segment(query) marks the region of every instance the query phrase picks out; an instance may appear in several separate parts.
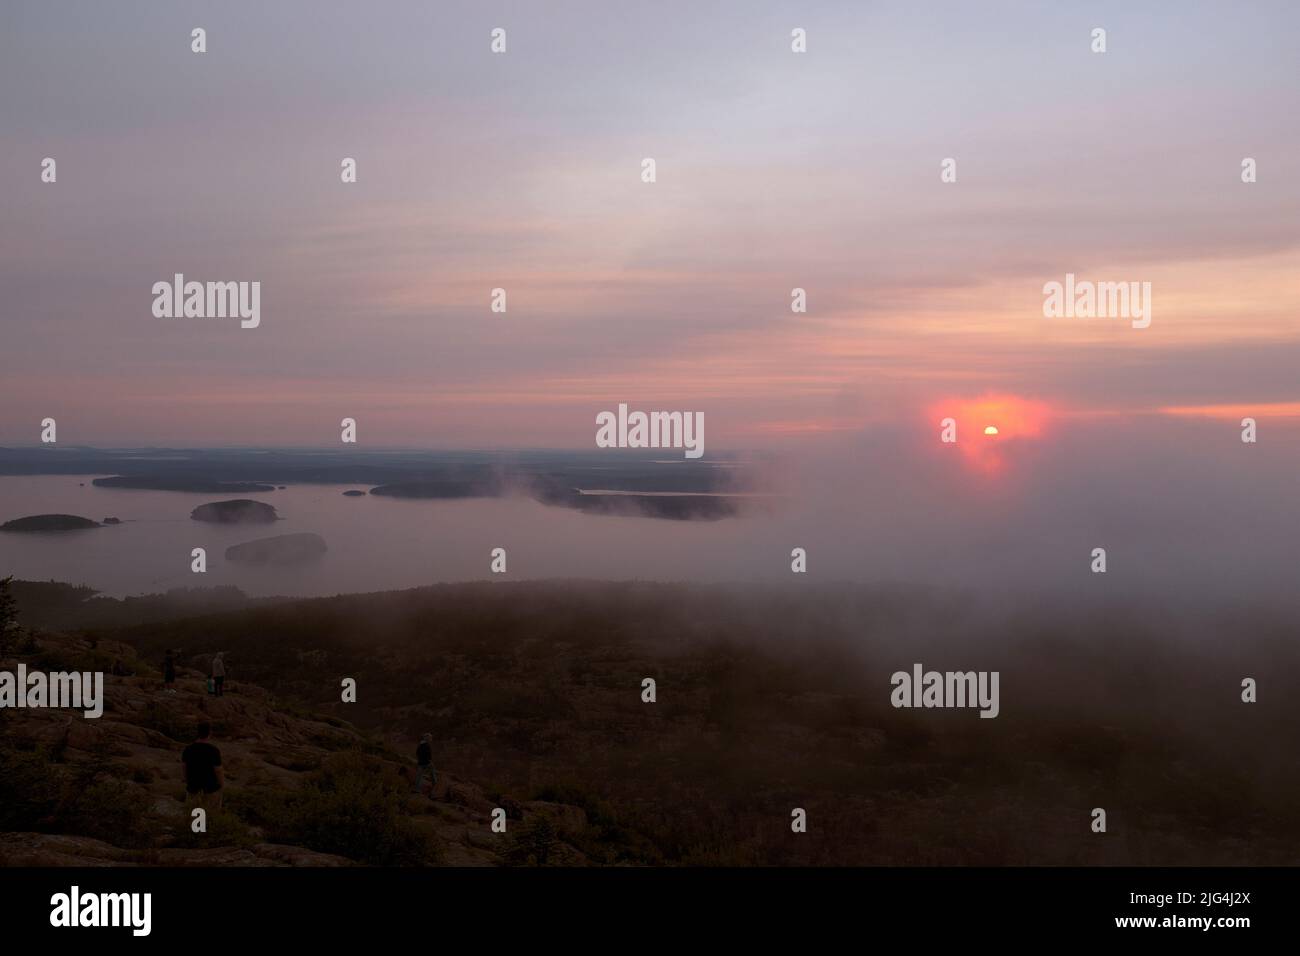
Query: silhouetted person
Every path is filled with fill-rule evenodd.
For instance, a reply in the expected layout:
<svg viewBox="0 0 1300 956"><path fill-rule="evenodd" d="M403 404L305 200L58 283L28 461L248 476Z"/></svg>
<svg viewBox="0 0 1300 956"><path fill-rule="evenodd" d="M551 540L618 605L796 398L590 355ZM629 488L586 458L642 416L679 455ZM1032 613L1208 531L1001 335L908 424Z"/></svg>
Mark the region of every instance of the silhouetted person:
<svg viewBox="0 0 1300 956"><path fill-rule="evenodd" d="M436 772L432 765L432 735L426 732L421 738L416 754L417 764L417 770L412 790L416 793L422 792L422 784L427 775L430 785L430 799L434 798L434 787L436 783Z"/></svg>
<svg viewBox="0 0 1300 956"><path fill-rule="evenodd" d="M187 797L202 806L218 811L222 808L222 793L224 785L224 773L219 749L210 742L211 726L207 720L198 724L196 741L185 748L181 758L184 765Z"/></svg>
<svg viewBox="0 0 1300 956"><path fill-rule="evenodd" d="M176 679L175 660L172 652L167 650L163 664L163 673L166 693L175 693L174 687Z"/></svg>
<svg viewBox="0 0 1300 956"><path fill-rule="evenodd" d="M223 696L223 687L226 674L224 660L224 652L220 652L215 655L212 664L212 673L214 688L214 694L217 696Z"/></svg>

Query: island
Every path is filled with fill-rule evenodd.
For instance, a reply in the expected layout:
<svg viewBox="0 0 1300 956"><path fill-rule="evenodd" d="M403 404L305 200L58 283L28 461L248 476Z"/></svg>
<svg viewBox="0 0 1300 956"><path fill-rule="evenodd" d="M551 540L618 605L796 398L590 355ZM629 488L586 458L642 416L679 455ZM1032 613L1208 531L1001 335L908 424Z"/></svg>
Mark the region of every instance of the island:
<svg viewBox="0 0 1300 956"><path fill-rule="evenodd" d="M253 565L276 565L281 566L301 563L318 557L328 550L325 542L319 535L312 533L295 533L254 540L226 548L225 558L232 562Z"/></svg>
<svg viewBox="0 0 1300 956"><path fill-rule="evenodd" d="M279 517L274 506L249 499L235 499L204 504L194 509L190 515L193 520L226 524L259 523L274 523Z"/></svg>
<svg viewBox="0 0 1300 956"><path fill-rule="evenodd" d="M493 477L449 477L437 479L397 482L372 488L369 495L414 499L451 499L500 497L504 490L500 481Z"/></svg>
<svg viewBox="0 0 1300 956"><path fill-rule="evenodd" d="M57 532L81 530L100 527L99 523L83 517L64 514L43 514L14 519L0 525L0 531L21 532Z"/></svg>
<svg viewBox="0 0 1300 956"><path fill-rule="evenodd" d="M101 524L106 525L115 525L121 523L121 519L114 517L106 517Z"/></svg>
<svg viewBox="0 0 1300 956"><path fill-rule="evenodd" d="M343 496L352 497L363 497L367 495L367 492L362 490L350 489L342 492Z"/></svg>
<svg viewBox="0 0 1300 956"><path fill-rule="evenodd" d="M257 482L235 481L217 481L184 475L172 475L168 476L117 476L93 479L92 485L100 487L127 489L208 493L249 493L273 491L276 486Z"/></svg>
<svg viewBox="0 0 1300 956"><path fill-rule="evenodd" d="M575 489L551 489L534 489L533 498L546 505L570 508L584 513L628 517L642 517L688 521L712 521L739 516L742 512L742 497L722 495L677 493L661 494L621 492L605 493L588 493Z"/></svg>

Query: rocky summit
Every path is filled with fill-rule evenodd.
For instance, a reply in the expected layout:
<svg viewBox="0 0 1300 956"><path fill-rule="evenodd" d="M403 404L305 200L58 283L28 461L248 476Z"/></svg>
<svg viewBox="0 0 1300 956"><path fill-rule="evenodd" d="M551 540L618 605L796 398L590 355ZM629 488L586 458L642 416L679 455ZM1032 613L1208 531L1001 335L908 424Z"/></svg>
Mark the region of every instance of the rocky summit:
<svg viewBox="0 0 1300 956"><path fill-rule="evenodd" d="M433 798L409 791L413 760L338 718L307 713L253 684L230 681L223 697L210 696L202 671L180 667L174 692L165 691L155 668L139 659L129 645L43 633L21 654L0 661L0 667L105 671L104 714L96 720L62 709L0 710L0 866L121 865L214 866L494 865L535 862L583 864L586 858L566 840L587 824L583 809L541 801L517 801L440 770ZM207 833L194 834L184 794L181 755L199 720L210 721L226 774L223 809L209 814ZM507 810L508 834L493 833L491 816L498 806Z"/></svg>

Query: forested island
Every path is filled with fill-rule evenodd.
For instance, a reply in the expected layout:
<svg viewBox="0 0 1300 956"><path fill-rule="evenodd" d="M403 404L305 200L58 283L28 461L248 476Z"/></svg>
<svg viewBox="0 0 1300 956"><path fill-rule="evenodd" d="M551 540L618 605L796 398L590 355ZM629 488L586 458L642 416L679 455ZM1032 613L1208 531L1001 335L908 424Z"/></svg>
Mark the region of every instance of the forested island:
<svg viewBox="0 0 1300 956"><path fill-rule="evenodd" d="M199 506L191 511L191 519L201 521L227 524L242 523L274 523L279 517L275 508L268 504L249 499L235 499L224 501L214 502Z"/></svg>
<svg viewBox="0 0 1300 956"><path fill-rule="evenodd" d="M251 493L275 491L277 486L257 482L219 481L189 475L143 475L139 476L116 476L94 479L92 485L99 487L125 489L211 493Z"/></svg>
<svg viewBox="0 0 1300 956"><path fill-rule="evenodd" d="M56 532L82 530L101 527L99 523L83 517L64 514L43 514L14 519L0 525L0 531L37 533L42 532Z"/></svg>

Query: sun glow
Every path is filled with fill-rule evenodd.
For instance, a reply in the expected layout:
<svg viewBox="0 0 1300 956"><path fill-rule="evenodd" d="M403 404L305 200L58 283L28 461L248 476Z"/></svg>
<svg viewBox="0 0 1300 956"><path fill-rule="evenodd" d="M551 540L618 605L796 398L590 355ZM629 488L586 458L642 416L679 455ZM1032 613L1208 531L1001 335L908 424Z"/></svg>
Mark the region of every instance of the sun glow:
<svg viewBox="0 0 1300 956"><path fill-rule="evenodd" d="M1054 410L1046 403L1010 395L987 395L976 398L948 398L927 407L932 426L951 417L956 423L956 446L966 464L974 470L990 474L1001 473L1005 468L1017 445L1043 437ZM969 440L972 436L998 437L997 443Z"/></svg>

